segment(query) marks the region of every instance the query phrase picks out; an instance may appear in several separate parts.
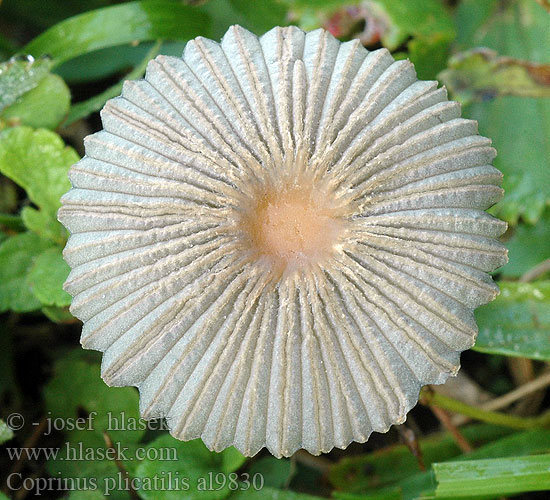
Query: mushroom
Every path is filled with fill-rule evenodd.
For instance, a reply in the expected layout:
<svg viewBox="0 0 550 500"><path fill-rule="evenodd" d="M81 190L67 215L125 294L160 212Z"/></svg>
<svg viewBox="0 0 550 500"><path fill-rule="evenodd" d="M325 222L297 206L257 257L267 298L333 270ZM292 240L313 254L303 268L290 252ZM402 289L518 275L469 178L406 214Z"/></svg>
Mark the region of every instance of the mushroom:
<svg viewBox="0 0 550 500"><path fill-rule="evenodd" d="M477 331L473 310L497 296L498 288L487 273L507 262L506 251L498 239L507 225L484 211L501 198L501 173L491 165L495 152L489 139L477 135L477 122L460 118L460 108L435 81L418 81L410 61L395 61L386 49L368 52L357 40L341 43L322 29L306 33L295 27L274 28L260 38L234 25L219 43L200 37L188 43L182 58L160 56L149 63L145 79L125 82L122 95L108 102L101 113L104 129L85 139L86 156L69 170L73 188L63 198L58 218L71 233L64 255L72 270L64 288L74 297L71 312L83 321L82 346L104 352L101 377L111 386L138 386L143 418L166 417L171 434L182 441L201 437L209 448L218 451L232 445L250 457L266 446L275 457L289 456L302 447L314 455L368 439L372 431L385 432L392 424L403 423L424 384L439 384L458 372L460 353L474 344Z"/></svg>

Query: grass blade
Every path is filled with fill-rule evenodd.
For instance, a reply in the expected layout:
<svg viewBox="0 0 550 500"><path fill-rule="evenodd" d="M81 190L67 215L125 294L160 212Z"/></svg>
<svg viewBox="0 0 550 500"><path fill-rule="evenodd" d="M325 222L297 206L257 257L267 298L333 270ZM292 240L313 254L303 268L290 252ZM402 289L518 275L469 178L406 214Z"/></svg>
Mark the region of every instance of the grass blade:
<svg viewBox="0 0 550 500"><path fill-rule="evenodd" d="M137 42L161 39L178 40L187 40L199 35L208 35L210 20L206 14L198 9L168 0L142 0L95 10L70 18L57 24L29 43L22 51L35 55L49 54L56 65L83 54L103 48Z"/></svg>
<svg viewBox="0 0 550 500"><path fill-rule="evenodd" d="M550 454L514 457L497 459L451 462L434 464L433 467L438 484L436 490L436 498L441 497L464 498L485 495L504 495L532 491L541 491L550 490Z"/></svg>

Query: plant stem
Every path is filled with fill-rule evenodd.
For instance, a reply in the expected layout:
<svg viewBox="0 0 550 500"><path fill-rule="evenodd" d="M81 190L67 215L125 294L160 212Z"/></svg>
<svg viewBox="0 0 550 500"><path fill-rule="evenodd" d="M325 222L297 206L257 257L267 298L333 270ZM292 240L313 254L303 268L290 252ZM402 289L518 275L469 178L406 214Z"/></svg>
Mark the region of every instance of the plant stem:
<svg viewBox="0 0 550 500"><path fill-rule="evenodd" d="M436 407L464 415L477 420L497 425L518 429L550 428L550 413L546 413L537 417L523 417L487 410L473 406L467 404L436 392L429 388L425 388L421 391L420 398L420 402L425 405L432 407Z"/></svg>

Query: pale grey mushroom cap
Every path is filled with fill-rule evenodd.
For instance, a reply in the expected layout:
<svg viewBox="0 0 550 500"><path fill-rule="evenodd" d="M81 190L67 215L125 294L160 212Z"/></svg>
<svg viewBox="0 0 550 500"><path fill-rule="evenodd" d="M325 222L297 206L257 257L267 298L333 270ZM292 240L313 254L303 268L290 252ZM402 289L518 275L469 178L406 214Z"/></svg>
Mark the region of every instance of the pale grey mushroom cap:
<svg viewBox="0 0 550 500"><path fill-rule="evenodd" d="M403 423L424 384L439 384L458 371L460 353L474 344L477 332L473 310L494 298L499 290L487 273L506 263L506 251L498 239L507 225L483 212L501 198L501 173L490 165L495 155L490 140L478 135L476 122L460 118L460 108L436 82L418 81L412 63L394 60L386 49L369 52L356 41L341 43L324 30L305 33L295 27L275 28L260 38L237 26L230 28L220 44L201 37L188 43L182 58L160 56L149 63L145 80L125 82L122 96L108 101L102 112L104 130L85 138L86 156L70 169L72 188L63 198L58 218L71 233L64 255L72 270L64 288L74 297L70 311L84 322L81 345L104 352L101 377L111 386L138 386L143 418L166 417L173 436L185 440L201 437L208 447L218 451L232 445L249 457L265 446L276 456L289 456L301 447L315 454L367 440L372 431L385 432L394 423Z"/></svg>

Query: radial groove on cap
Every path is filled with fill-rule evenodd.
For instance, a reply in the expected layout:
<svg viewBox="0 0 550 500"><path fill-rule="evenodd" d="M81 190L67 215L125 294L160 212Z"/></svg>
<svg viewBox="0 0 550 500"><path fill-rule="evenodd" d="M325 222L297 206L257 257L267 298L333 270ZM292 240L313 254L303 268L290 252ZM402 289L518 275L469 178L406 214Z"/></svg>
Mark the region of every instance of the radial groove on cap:
<svg viewBox="0 0 550 500"><path fill-rule="evenodd" d="M166 417L173 436L182 439L202 438L211 449L220 450L233 445L248 456L266 447L276 456L289 456L301 447L315 454L367 439L372 431L383 432L406 419L422 385L443 382L458 371L460 352L472 346L478 333L472 310L493 299L499 290L487 273L506 263L506 252L497 239L507 226L484 212L502 196L500 172L491 166L495 153L489 140L477 135L477 123L460 118L460 109L435 82L418 81L411 62L394 60L386 49L369 52L356 41L341 43L322 29L307 34L294 27L276 28L259 38L239 27L231 27L220 44L200 37L188 43L182 58L160 56L149 63L144 81L125 82L121 96L108 102L101 113L104 130L85 139L86 156L69 171L73 189L63 197L59 218L71 233L64 255L72 270L64 288L74 297L70 311L84 321L82 345L103 352L102 376L109 385L133 385L140 389L140 412L145 418ZM304 214L326 209L336 224L328 250L307 258L297 251L293 259L275 265L275 252L259 251L245 221L264 213L294 215L293 209L265 211L262 207L279 203L307 203ZM254 225L254 231L280 230L270 221Z"/></svg>

